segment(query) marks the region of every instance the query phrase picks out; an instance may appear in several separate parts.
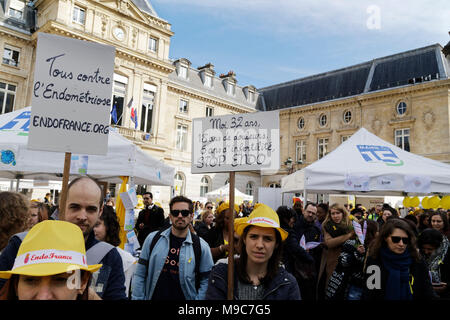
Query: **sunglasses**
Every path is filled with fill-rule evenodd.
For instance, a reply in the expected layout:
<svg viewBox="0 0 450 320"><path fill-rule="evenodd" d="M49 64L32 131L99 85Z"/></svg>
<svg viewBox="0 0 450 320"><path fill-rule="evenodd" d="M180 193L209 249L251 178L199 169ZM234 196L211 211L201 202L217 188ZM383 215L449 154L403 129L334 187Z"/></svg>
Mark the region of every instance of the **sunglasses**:
<svg viewBox="0 0 450 320"><path fill-rule="evenodd" d="M172 216L177 217L178 217L180 213L181 213L183 217L187 217L190 213L190 211L185 209L186 210L171 210L170 213Z"/></svg>
<svg viewBox="0 0 450 320"><path fill-rule="evenodd" d="M410 243L410 239L411 238L407 237L391 236L391 239L393 243L399 243L400 241L400 240L404 243L402 244L408 245Z"/></svg>
<svg viewBox="0 0 450 320"><path fill-rule="evenodd" d="M213 209L213 207L209 206L205 208L209 209Z"/></svg>

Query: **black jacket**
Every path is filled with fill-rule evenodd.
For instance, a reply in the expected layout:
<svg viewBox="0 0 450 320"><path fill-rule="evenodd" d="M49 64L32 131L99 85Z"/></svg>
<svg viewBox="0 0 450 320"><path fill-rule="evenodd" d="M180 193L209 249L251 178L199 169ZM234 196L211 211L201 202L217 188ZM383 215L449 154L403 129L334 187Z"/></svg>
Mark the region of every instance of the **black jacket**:
<svg viewBox="0 0 450 320"><path fill-rule="evenodd" d="M135 228L137 231L137 237L140 244L141 248L146 238L151 232L156 231L162 228L164 224L164 210L156 205L152 205L154 206L150 209L146 208L140 211L138 218L136 222ZM142 222L144 225L143 229L140 229L139 226Z"/></svg>
<svg viewBox="0 0 450 320"><path fill-rule="evenodd" d="M363 300L384 300L386 284L388 277L388 272L382 264L380 258L375 259L370 256L366 260L364 283ZM427 267L424 261L415 261L414 259L410 266L410 282L412 289L413 300L429 300L436 299L436 296L432 287ZM373 283L372 279L375 277L375 273L372 269L368 274L368 269L372 266L376 266L380 268L381 274L380 288L368 289L368 282Z"/></svg>

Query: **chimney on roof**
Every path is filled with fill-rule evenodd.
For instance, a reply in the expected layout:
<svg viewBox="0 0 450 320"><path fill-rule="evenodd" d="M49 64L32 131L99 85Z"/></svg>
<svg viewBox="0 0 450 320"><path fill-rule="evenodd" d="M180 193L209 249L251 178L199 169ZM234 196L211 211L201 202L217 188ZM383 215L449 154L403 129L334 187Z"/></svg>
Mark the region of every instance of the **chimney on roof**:
<svg viewBox="0 0 450 320"><path fill-rule="evenodd" d="M445 56L446 57L450 55L450 40L444 47L442 50L442 51ZM449 34L450 36L450 32L449 30Z"/></svg>

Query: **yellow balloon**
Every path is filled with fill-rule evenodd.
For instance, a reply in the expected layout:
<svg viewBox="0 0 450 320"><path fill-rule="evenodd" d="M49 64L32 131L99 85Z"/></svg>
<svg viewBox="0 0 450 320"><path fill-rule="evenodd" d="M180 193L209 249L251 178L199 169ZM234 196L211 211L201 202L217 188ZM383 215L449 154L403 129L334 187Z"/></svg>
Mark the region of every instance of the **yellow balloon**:
<svg viewBox="0 0 450 320"><path fill-rule="evenodd" d="M404 207L409 207L410 205L410 196L409 198L408 196L404 198L403 203Z"/></svg>
<svg viewBox="0 0 450 320"><path fill-rule="evenodd" d="M420 201L418 197L416 196L412 198L409 203L410 207L417 207L420 203Z"/></svg>
<svg viewBox="0 0 450 320"><path fill-rule="evenodd" d="M438 196L435 196L431 197L428 201L429 207L433 209L437 209L439 205L440 201L440 198Z"/></svg>
<svg viewBox="0 0 450 320"><path fill-rule="evenodd" d="M443 209L450 209L450 196L448 195L446 196L445 196L441 199L440 204Z"/></svg>
<svg viewBox="0 0 450 320"><path fill-rule="evenodd" d="M429 197L424 197L422 200L422 207L425 209L429 209L428 205Z"/></svg>

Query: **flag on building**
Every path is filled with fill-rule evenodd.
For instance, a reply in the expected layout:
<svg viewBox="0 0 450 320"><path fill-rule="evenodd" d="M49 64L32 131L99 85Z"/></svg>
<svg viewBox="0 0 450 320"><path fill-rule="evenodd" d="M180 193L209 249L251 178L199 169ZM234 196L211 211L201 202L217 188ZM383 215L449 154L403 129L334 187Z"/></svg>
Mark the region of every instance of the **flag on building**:
<svg viewBox="0 0 450 320"><path fill-rule="evenodd" d="M133 101L133 97L132 97L127 105L127 106L129 109L132 105Z"/></svg>
<svg viewBox="0 0 450 320"><path fill-rule="evenodd" d="M131 112L131 119L134 123L135 125L135 129L137 129L138 123L137 116L137 112L134 107L133 109L132 107Z"/></svg>
<svg viewBox="0 0 450 320"><path fill-rule="evenodd" d="M112 108L111 115L112 119L116 125L117 123L117 115L116 104L115 102Z"/></svg>

